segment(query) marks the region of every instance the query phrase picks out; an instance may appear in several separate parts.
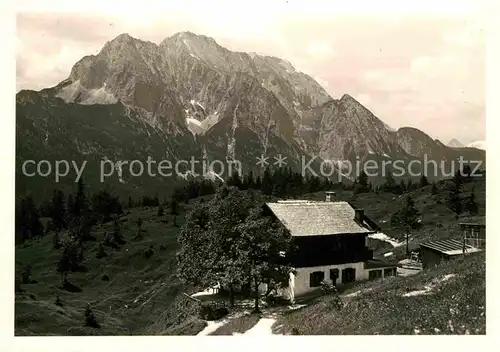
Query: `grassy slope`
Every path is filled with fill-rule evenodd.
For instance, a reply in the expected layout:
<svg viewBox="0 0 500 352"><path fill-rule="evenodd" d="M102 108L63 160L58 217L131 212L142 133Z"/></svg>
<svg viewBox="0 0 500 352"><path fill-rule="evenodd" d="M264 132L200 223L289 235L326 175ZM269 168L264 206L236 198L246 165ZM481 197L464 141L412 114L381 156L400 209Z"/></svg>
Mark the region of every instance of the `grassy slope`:
<svg viewBox="0 0 500 352"><path fill-rule="evenodd" d="M38 283L22 285L23 293L16 294L15 311L15 327L16 335L34 335L137 334L151 334L188 333L191 328L197 330L205 324L178 315L179 305L188 304L179 295L183 287L175 276L175 253L177 249L176 238L180 228L173 226L172 217L166 209L168 223L162 223L157 215L157 208L136 208L121 218L122 231L127 242L121 249L106 248L107 257L100 259L96 258L98 242L87 242L85 250L85 264L89 271L80 273L69 273L69 281L82 289L82 292L70 293L60 288L60 277L55 270L61 252L52 248L52 236L45 237L26 246L17 246L16 251L16 278L20 278L20 273L25 265L31 264L33 268L32 279ZM99 329L83 327L84 310L89 302L98 321L103 326ZM142 217L144 238L139 241L132 240L137 232L137 217ZM112 231L112 224L108 223L93 232L99 241L103 241L104 231ZM184 321L184 329L170 332L170 325L179 323ZM142 254L153 244L154 255L147 260ZM65 306L59 307L53 304L58 293ZM182 225L184 217L181 209L181 215L177 217L177 224ZM103 273L109 276L110 282L102 280ZM165 245L165 249L161 250L159 245Z"/></svg>
<svg viewBox="0 0 500 352"><path fill-rule="evenodd" d="M485 299L486 282L485 277L485 257L483 253L454 260L410 277L396 277L364 283L344 293L354 292L363 289L371 289L353 297L343 297L344 307L337 311L333 306L331 297L322 297L308 307L284 314L277 322L277 326L284 325L280 333L289 333L295 326L302 335L355 334L486 334ZM430 295L402 297L404 293L422 289L434 280L439 281L444 275L454 273L456 276L444 282L437 284Z"/></svg>
<svg viewBox="0 0 500 352"><path fill-rule="evenodd" d="M16 335L44 334L69 335L94 334L194 334L203 328L204 323L187 314L194 309L180 293L184 290L175 276L175 252L177 248L176 236L180 228L172 226L172 218L166 209L168 224L162 223L156 214L157 209L136 208L121 219L123 232L127 243L119 250L106 249L109 256L100 260L95 257L98 242L88 242L85 255L88 273L71 273L69 280L83 290L79 293L70 293L60 289L60 278L56 271L56 265L61 252L52 248L52 236L38 240L27 246L16 246L16 278L20 278L20 272L27 263L33 266L32 278L39 283L22 285L25 292L16 295ZM410 192L423 215L423 228L413 233L412 246L416 246L422 240L461 236L453 215L444 204L438 204L438 198L445 202L445 181L438 183L439 195L431 195L430 186ZM386 234L401 239L401 231L390 226L390 216L402 206L404 198L384 193L378 194L372 193L353 196L351 192L345 191L338 194L338 198L353 201L356 206L363 207L367 215L379 223ZM485 180L475 180L464 186L464 196L475 185L476 198L482 215L485 210ZM84 312L87 303L91 303L98 320L102 325L101 329L83 328ZM403 256L404 246L394 250L391 245L384 242L373 240L370 246L380 253L390 250L399 256ZM139 216L143 219L144 239L138 242L133 240L137 230L136 221ZM112 231L112 223L107 223L93 234L102 242L104 231ZM152 244L156 253L149 259L143 258L143 252ZM58 293L65 305L61 308L53 304ZM306 196L311 199L324 199L324 192ZM181 210L181 214L177 218L178 225L182 225L185 211ZM100 279L104 273L110 277L109 283ZM198 201L192 201L184 207L188 210ZM421 275L415 277L416 282L423 280ZM162 243L167 247L164 251L159 248Z"/></svg>

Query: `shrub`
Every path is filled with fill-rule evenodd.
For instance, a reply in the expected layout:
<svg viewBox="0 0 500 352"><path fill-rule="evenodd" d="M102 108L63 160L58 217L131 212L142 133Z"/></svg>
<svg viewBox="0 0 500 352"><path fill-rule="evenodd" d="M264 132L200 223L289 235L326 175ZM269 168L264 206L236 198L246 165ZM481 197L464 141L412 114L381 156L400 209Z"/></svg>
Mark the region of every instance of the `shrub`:
<svg viewBox="0 0 500 352"><path fill-rule="evenodd" d="M97 258L99 259L107 256L107 252L106 254L104 247L102 243L99 243L99 246L98 251L96 255Z"/></svg>
<svg viewBox="0 0 500 352"><path fill-rule="evenodd" d="M31 265L27 265L24 269L21 275L22 275L22 282L23 284L27 284L31 283L31 278L32 270Z"/></svg>
<svg viewBox="0 0 500 352"><path fill-rule="evenodd" d="M333 283L329 281L324 280L319 284L321 285L321 289L324 295L325 294L336 294L338 293L335 285L333 285Z"/></svg>
<svg viewBox="0 0 500 352"><path fill-rule="evenodd" d="M59 295L56 296L55 305L62 307L63 305L63 304L59 296Z"/></svg>
<svg viewBox="0 0 500 352"><path fill-rule="evenodd" d="M59 232L57 230L54 234L53 239L53 248L56 249L60 249L62 246L59 236Z"/></svg>
<svg viewBox="0 0 500 352"><path fill-rule="evenodd" d="M147 259L149 259L154 253L153 249L153 245L149 245L151 246L144 252L144 257Z"/></svg>
<svg viewBox="0 0 500 352"><path fill-rule="evenodd" d="M107 274L103 274L101 277L101 280L106 281L108 281L109 283L110 279L109 276Z"/></svg>
<svg viewBox="0 0 500 352"><path fill-rule="evenodd" d="M159 217L163 217L164 213L164 211L162 206L161 204L158 208L157 215Z"/></svg>
<svg viewBox="0 0 500 352"><path fill-rule="evenodd" d="M217 320L221 319L229 313L228 309L225 307L217 307L211 304L202 304L200 307L199 314L200 318L206 320L210 321Z"/></svg>
<svg viewBox="0 0 500 352"><path fill-rule="evenodd" d="M21 287L21 280L16 279L15 282L15 292L18 293L24 292L24 291Z"/></svg>

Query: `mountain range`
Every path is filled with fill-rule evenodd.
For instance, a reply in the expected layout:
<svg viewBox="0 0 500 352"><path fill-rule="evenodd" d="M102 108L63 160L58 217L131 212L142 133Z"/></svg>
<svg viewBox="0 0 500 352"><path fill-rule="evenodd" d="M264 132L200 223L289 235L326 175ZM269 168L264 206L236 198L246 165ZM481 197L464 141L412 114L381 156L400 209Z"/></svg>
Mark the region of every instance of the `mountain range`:
<svg viewBox="0 0 500 352"><path fill-rule="evenodd" d="M483 150L486 150L486 141L482 140L477 141L473 142L472 142L468 144L467 145L468 148L475 148Z"/></svg>
<svg viewBox="0 0 500 352"><path fill-rule="evenodd" d="M465 145L457 139L454 138L446 145L453 148L461 148L465 147Z"/></svg>
<svg viewBox="0 0 500 352"><path fill-rule="evenodd" d="M275 57L227 50L210 37L182 31L157 44L122 34L105 44L98 54L83 57L73 67L67 78L55 86L38 91L22 90L16 96L16 154L17 172L16 187L18 193L35 192L45 196L55 185L51 178L25 177L20 171L24 160L71 160L88 163L84 177L91 185L99 182L98 164L104 160L141 160L145 162L148 156L156 160L203 160L240 161L244 174L251 170L259 174L263 170L255 161L265 155L271 165L277 156L285 158L287 165L300 171L306 162L315 159L309 166L319 172L322 160L335 166L335 175L344 174L344 178L353 178L342 168L342 161L402 159L406 162L427 157L437 160L453 160L462 155L467 160L485 160L485 151L475 148L449 147L415 128L405 127L395 131L347 93L335 100L311 77L296 70L290 62ZM129 172L117 173L106 180L125 194L170 187L172 180L161 177L133 177ZM70 186L75 180L61 179L62 184ZM183 163L183 172L188 170Z"/></svg>

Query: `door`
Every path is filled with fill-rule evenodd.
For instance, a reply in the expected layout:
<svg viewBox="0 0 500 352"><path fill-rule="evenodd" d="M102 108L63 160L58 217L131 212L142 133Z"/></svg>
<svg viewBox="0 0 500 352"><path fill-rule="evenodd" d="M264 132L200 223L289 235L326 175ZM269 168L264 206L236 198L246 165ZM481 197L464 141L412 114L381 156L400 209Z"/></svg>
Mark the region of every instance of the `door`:
<svg viewBox="0 0 500 352"><path fill-rule="evenodd" d="M330 278L332 282L333 285L335 285L337 284L337 280L339 277L339 270L335 268L336 269L330 269Z"/></svg>

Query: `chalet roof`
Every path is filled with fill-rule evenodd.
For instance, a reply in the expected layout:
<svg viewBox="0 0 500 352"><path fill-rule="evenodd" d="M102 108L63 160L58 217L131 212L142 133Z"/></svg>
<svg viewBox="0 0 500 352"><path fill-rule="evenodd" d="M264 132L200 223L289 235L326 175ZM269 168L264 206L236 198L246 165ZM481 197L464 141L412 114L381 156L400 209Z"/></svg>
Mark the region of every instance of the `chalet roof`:
<svg viewBox="0 0 500 352"><path fill-rule="evenodd" d="M454 239L448 239L446 240L442 240L429 242L420 244L421 247L425 247L430 249L435 250L446 255L458 255L463 254L463 248L464 244L462 241ZM466 253L471 253L481 251L481 250L470 245L466 244L465 249L466 247Z"/></svg>
<svg viewBox="0 0 500 352"><path fill-rule="evenodd" d="M343 201L329 202L307 201L301 200L289 200L265 204L290 232L292 236L314 236L323 235L371 233L375 232L365 219L361 224L355 221L355 208L348 203Z"/></svg>
<svg viewBox="0 0 500 352"><path fill-rule="evenodd" d="M398 265L397 261L384 258L372 258L374 259L367 260L364 264L364 269L373 269L390 268L394 268L398 266Z"/></svg>

